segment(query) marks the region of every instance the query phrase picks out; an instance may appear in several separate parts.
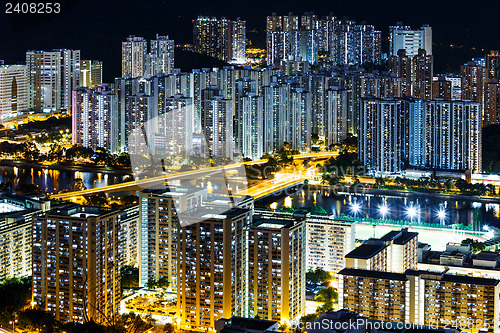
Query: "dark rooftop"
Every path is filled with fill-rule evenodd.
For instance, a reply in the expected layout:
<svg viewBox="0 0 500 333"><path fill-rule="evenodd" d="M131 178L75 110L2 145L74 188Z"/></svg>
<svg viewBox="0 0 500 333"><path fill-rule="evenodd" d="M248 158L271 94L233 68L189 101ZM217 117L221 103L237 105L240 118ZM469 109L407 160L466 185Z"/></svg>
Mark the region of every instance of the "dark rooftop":
<svg viewBox="0 0 500 333"><path fill-rule="evenodd" d="M345 268L337 274L344 275L364 277L384 279L393 280L406 281L407 279L406 275L404 274L388 272L377 271L347 268Z"/></svg>
<svg viewBox="0 0 500 333"><path fill-rule="evenodd" d="M407 275L421 276L425 274L427 279L440 280L440 281L460 283L493 286L497 285L500 281L495 279L475 277L461 275L445 274L434 272L419 270L408 270L404 273Z"/></svg>
<svg viewBox="0 0 500 333"><path fill-rule="evenodd" d="M385 235L380 239L383 241L393 241L394 244L403 245L410 241L412 239L418 236L418 232L409 232L407 228L403 228L405 229L391 231Z"/></svg>
<svg viewBox="0 0 500 333"><path fill-rule="evenodd" d="M496 252L488 251L482 251L473 258L477 260L481 260L496 261L500 256L500 254Z"/></svg>
<svg viewBox="0 0 500 333"><path fill-rule="evenodd" d="M279 219L267 218L264 218L260 219L254 219L251 225L252 228L257 228L276 229L280 229L284 227L288 227L293 225L294 224L294 220L290 219L291 220Z"/></svg>
<svg viewBox="0 0 500 333"><path fill-rule="evenodd" d="M346 255L346 258L367 259L368 259L374 256L381 251L387 246L383 244L363 244L353 250Z"/></svg>
<svg viewBox="0 0 500 333"><path fill-rule="evenodd" d="M222 332L236 332L259 331L265 331L277 323L274 321L264 320L260 319L248 318L233 316L221 331Z"/></svg>

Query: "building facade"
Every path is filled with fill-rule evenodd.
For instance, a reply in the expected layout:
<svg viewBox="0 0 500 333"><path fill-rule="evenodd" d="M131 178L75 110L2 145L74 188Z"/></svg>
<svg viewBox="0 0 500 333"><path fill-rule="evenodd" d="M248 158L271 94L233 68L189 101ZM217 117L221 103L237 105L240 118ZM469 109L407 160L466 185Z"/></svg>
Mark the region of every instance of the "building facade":
<svg viewBox="0 0 500 333"><path fill-rule="evenodd" d="M221 214L211 214L203 209L201 213L204 218L201 222L195 211L191 213L180 221L178 257L178 266L177 303L180 322L180 327L184 329L214 331L214 324L217 319L228 318L240 307L237 302L242 302L244 298L241 287L241 275L244 271L242 264L242 243L233 242L233 237L237 234L241 234L243 227L249 223L249 213L248 209L234 208ZM196 218L196 222L191 224L190 217Z"/></svg>
<svg viewBox="0 0 500 333"><path fill-rule="evenodd" d="M242 64L246 62L246 22L238 18L235 20L229 20L224 17L220 18L200 16L195 20L193 20L193 45L195 52L207 55L228 62Z"/></svg>
<svg viewBox="0 0 500 333"><path fill-rule="evenodd" d="M244 306L247 310L246 316L253 317L258 316L263 319L283 322L298 318L304 314L305 306L306 241L305 221L263 219L252 221L254 222L246 230L245 235L248 254L245 265L249 268L245 277L248 288L244 300Z"/></svg>
<svg viewBox="0 0 500 333"><path fill-rule="evenodd" d="M80 50L60 49L61 50L43 51L28 51L26 54L26 67L29 93L28 98L28 109L39 112L47 112L61 110L67 110L71 111L72 95L72 91L81 85L80 56Z"/></svg>
<svg viewBox="0 0 500 333"><path fill-rule="evenodd" d="M156 281L162 278L166 278L172 288L176 289L178 275L177 268L179 237L179 221L178 214L199 206L206 198L206 190L199 190L184 188L171 188L173 189L144 190L139 193L139 222L137 230L138 234L138 247L139 251L138 255L139 273L140 278L139 282L140 286L145 286L151 280Z"/></svg>
<svg viewBox="0 0 500 333"><path fill-rule="evenodd" d="M402 49L406 51L407 56L412 58L416 55L418 55L419 49L424 49L428 55L432 55L432 28L427 25L423 25L420 29L416 30L413 29L409 26L403 26L400 21L396 26L390 26L389 29L390 55L394 56L398 54L398 51Z"/></svg>
<svg viewBox="0 0 500 333"><path fill-rule="evenodd" d="M72 128L72 144L96 150L98 147L103 148L111 152L117 152L118 150L116 137L118 129L117 120L115 116L117 109L117 96L110 91L109 87L105 86L100 86L95 89L85 88L81 88L77 89L72 92L73 97Z"/></svg>
<svg viewBox="0 0 500 333"><path fill-rule="evenodd" d="M89 88L94 89L102 84L102 61L94 60L80 60L81 82L81 86Z"/></svg>
<svg viewBox="0 0 500 333"><path fill-rule="evenodd" d="M370 270L346 268L339 272L339 283L342 290L339 294L339 307L357 312L371 319L393 322L411 323L433 327L446 327L452 320L459 327L488 332L496 332L499 328L499 319L498 308L500 304L499 296L500 281L492 279L446 274L446 270L442 272L408 270L404 273L381 272Z"/></svg>
<svg viewBox="0 0 500 333"><path fill-rule="evenodd" d="M120 211L107 211L97 207L70 205L62 208L49 211L33 219L33 283L32 300L34 305L54 314L56 319L65 322L71 321L83 323L92 320L98 323L108 323L109 319L117 315L121 296L120 285L120 268L119 245Z"/></svg>
<svg viewBox="0 0 500 333"><path fill-rule="evenodd" d="M28 86L26 66L22 65L0 65L0 123L9 118L14 117L23 112L28 110Z"/></svg>
<svg viewBox="0 0 500 333"><path fill-rule="evenodd" d="M167 36L156 35L156 39L150 41L150 47L148 52L148 41L142 37L133 36L129 36L126 41L122 42L122 78L129 77L135 78L138 77L144 77L148 78L160 74L169 74L173 72L174 62L174 41Z"/></svg>
<svg viewBox="0 0 500 333"><path fill-rule="evenodd" d="M387 99L363 98L361 111L359 133L359 154L361 162L371 171L377 173L390 173L399 172L410 165L419 168L430 168L442 170L465 170L470 169L476 172L481 172L482 168L481 137L482 130L481 121L481 104L477 102L465 101L448 101L437 99L431 101L415 99Z"/></svg>

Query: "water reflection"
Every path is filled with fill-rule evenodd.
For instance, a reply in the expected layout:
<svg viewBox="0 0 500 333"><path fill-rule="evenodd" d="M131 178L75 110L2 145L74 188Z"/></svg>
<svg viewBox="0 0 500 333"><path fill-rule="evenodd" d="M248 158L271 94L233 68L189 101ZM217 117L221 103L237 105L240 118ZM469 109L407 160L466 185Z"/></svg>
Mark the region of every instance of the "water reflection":
<svg viewBox="0 0 500 333"><path fill-rule="evenodd" d="M417 223L427 223L439 225L449 225L459 223L466 225L474 223L478 230L484 225L493 225L500 226L500 207L498 203L483 203L481 199L474 201L465 199L461 200L441 198L419 194L409 194L406 198L394 195L374 195L370 194L360 195L336 195L322 189L306 187L293 192L282 193L263 198L256 202L257 207L267 207L276 201L277 208L290 206L301 207L321 206L329 213L337 216L343 214L367 218L401 220Z"/></svg>
<svg viewBox="0 0 500 333"><path fill-rule="evenodd" d="M24 167L0 166L0 182L11 183L15 189L23 184L33 184L37 185L44 191L50 193L56 193L64 189L71 190L74 185L75 179L81 178L86 188L94 188L121 183L132 180L131 176L125 172L113 172L109 173L95 172L86 172L70 170L56 170L39 167Z"/></svg>

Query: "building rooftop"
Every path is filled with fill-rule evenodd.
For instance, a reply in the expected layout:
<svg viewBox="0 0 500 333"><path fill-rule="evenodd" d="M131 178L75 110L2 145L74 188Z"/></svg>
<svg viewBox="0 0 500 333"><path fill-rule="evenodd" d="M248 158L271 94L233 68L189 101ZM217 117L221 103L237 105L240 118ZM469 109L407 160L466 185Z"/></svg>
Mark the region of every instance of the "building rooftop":
<svg viewBox="0 0 500 333"><path fill-rule="evenodd" d="M86 206L77 204L70 204L65 206L48 211L49 215L74 217L87 218L90 216L98 216L106 214L116 210L111 209L107 209L103 207L90 206Z"/></svg>
<svg viewBox="0 0 500 333"><path fill-rule="evenodd" d="M321 315L321 316L314 320L311 329L307 329L307 333L320 333L333 332L337 333L342 332L350 332L355 330L359 330L360 332L364 332L366 326L369 319L362 316L361 314L343 309L335 312L330 311ZM336 329L325 329L321 324L326 322L331 322L328 326ZM337 323L349 323L349 325L334 325ZM349 327L351 329L342 329L341 326Z"/></svg>
<svg viewBox="0 0 500 333"><path fill-rule="evenodd" d="M275 324L276 324L276 322L267 320L255 319L239 317L232 317L229 323L229 325L233 327L237 326L238 327L247 328L255 330L266 330Z"/></svg>
<svg viewBox="0 0 500 333"><path fill-rule="evenodd" d="M414 238L418 236L418 232L409 232L407 228L403 228L405 229L391 231L379 239L386 242L389 241L393 241L394 244L403 245L405 244Z"/></svg>
<svg viewBox="0 0 500 333"><path fill-rule="evenodd" d="M188 220L192 218L199 220L199 218L208 219L224 219L228 217L236 216L248 211L248 209L236 207L231 208L227 210L223 211L218 207L205 206L201 206L182 214L186 216L182 218Z"/></svg>
<svg viewBox="0 0 500 333"><path fill-rule="evenodd" d="M374 256L384 249L386 245L381 243L379 244L363 244L356 248L350 252L345 256L346 258L363 259L368 259Z"/></svg>
<svg viewBox="0 0 500 333"><path fill-rule="evenodd" d="M178 186L168 186L168 189L167 187L159 189L143 189L142 192L147 193L170 196L176 196L189 194L204 191L206 191L206 189L194 187Z"/></svg>
<svg viewBox="0 0 500 333"><path fill-rule="evenodd" d="M264 218L262 219L254 220L252 224L251 225L252 228L258 228L275 229L279 229L293 225L294 221L295 220L275 219L268 219Z"/></svg>
<svg viewBox="0 0 500 333"><path fill-rule="evenodd" d="M438 280L448 282L452 282L466 284L484 285L488 286L493 286L497 285L500 281L495 279L475 277L460 275L446 274L446 271L439 273L440 272L435 272L419 270L408 270L404 273L407 275L420 276L426 279L431 280Z"/></svg>
<svg viewBox="0 0 500 333"><path fill-rule="evenodd" d="M388 272L368 270L348 268L343 268L338 274L342 275L357 276L362 277L377 278L382 279L393 280L406 281L407 279L406 274Z"/></svg>
<svg viewBox="0 0 500 333"><path fill-rule="evenodd" d="M490 261L496 261L499 259L500 255L500 254L496 252L486 251L482 251L473 258L473 259L477 260Z"/></svg>

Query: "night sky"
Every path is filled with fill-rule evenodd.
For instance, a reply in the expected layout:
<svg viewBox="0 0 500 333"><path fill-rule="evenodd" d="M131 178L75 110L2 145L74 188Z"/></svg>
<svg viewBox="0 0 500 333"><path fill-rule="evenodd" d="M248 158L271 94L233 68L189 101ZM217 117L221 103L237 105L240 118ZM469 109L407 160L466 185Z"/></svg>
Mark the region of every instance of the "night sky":
<svg viewBox="0 0 500 333"><path fill-rule="evenodd" d="M247 1L153 1L67 0L62 2L63 8L61 15L33 14L5 14L3 5L0 23L0 59L4 59L7 64L24 61L26 50L62 48L82 49L82 59L95 59L104 61L104 81L109 82L121 74L121 42L130 34L151 38L157 33L173 37L176 43L192 43L192 19L199 15L224 16L231 18L240 17L247 20L247 36L254 46L265 47L265 17L273 12L284 15L290 11L298 15L311 10L320 16L329 14L375 25L383 34L384 39L388 36L388 26L400 21L417 28L422 24L430 24L433 29L435 72L457 71L460 65L474 56L483 56L489 49L500 49L500 31L499 27L500 1L442 1L438 0L396 1L302 1L265 1L261 0ZM383 52L387 52L387 43L383 44ZM463 47L450 49L449 44ZM476 52L470 49L476 47Z"/></svg>

